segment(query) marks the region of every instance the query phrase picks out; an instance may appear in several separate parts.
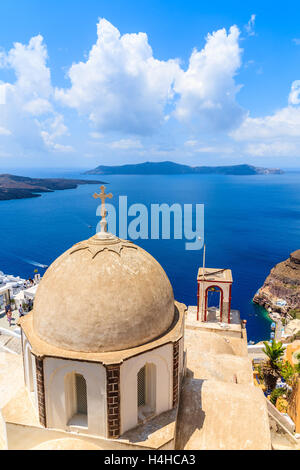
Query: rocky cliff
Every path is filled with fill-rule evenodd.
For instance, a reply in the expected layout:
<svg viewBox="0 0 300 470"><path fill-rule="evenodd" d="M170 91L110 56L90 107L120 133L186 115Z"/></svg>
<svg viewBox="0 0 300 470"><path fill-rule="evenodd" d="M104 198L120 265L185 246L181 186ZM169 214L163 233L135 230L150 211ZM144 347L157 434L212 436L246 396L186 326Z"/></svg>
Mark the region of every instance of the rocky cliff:
<svg viewBox="0 0 300 470"><path fill-rule="evenodd" d="M271 309L273 312L277 312L284 316L288 314L293 318L297 318L298 316L297 309L300 316L300 250L291 253L289 259L288 259L278 264L272 269L263 286L258 291L252 301L261 305L267 309Z"/></svg>
<svg viewBox="0 0 300 470"><path fill-rule="evenodd" d="M56 190L75 189L78 185L87 184L101 184L103 181L95 180L70 179L62 178L34 178L19 176L8 174L0 174L0 201L7 200L40 197L40 193L51 192Z"/></svg>

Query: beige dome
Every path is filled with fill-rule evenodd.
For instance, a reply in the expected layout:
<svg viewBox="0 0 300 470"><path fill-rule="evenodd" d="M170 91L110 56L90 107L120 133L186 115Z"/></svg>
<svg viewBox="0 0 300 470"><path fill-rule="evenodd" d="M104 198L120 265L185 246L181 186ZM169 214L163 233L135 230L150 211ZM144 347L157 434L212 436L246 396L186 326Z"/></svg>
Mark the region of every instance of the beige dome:
<svg viewBox="0 0 300 470"><path fill-rule="evenodd" d="M106 233L107 238L100 239L97 235L74 246L56 259L46 272L37 290L33 313L33 326L36 334L45 341L63 349L86 352L103 352L127 349L144 344L165 333L172 323L174 316L174 299L172 287L166 274L160 265L148 252L129 242Z"/></svg>

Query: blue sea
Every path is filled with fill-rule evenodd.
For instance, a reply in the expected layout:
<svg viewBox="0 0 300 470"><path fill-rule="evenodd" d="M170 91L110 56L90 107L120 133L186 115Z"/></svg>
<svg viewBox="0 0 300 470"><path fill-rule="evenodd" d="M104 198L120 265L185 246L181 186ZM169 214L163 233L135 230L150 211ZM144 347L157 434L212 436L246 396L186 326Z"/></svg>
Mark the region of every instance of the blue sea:
<svg viewBox="0 0 300 470"><path fill-rule="evenodd" d="M269 338L271 322L264 310L252 304L251 299L275 264L287 258L292 251L300 248L300 172L287 172L282 175L250 176L200 175L126 176L84 176L77 170L17 170L9 173L35 177L63 177L106 180L108 191L113 193L116 206L120 195L127 195L129 204L142 203L148 206L153 203L205 204L206 267L231 268L233 275L232 307L240 310L242 318L247 319L248 340L257 341ZM0 202L0 269L6 273L29 277L37 267L42 274L45 270L41 265L48 265L65 250L75 243L94 235L99 219L96 215L97 202L91 197L100 185L85 185L73 190L58 191L45 194L38 198ZM185 251L185 240L148 240L134 241L153 255L161 264L167 273L173 286L176 299L188 305L197 305L197 285L196 280L198 267L202 265L202 251Z"/></svg>

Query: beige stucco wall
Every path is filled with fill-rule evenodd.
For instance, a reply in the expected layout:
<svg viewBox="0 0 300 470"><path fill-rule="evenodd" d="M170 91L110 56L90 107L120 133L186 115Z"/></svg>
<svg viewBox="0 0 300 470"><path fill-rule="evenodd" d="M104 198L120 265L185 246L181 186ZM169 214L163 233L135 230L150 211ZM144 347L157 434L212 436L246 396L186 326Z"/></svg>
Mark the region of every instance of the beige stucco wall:
<svg viewBox="0 0 300 470"><path fill-rule="evenodd" d="M134 427L138 424L137 391L137 375L139 370L147 363L156 365L156 415L172 408L173 369L173 344L168 344L141 355L128 359L121 365L120 372L121 409L121 434Z"/></svg>
<svg viewBox="0 0 300 470"><path fill-rule="evenodd" d="M4 420L0 409L0 450L7 450L8 446L7 441L6 424Z"/></svg>
<svg viewBox="0 0 300 470"><path fill-rule="evenodd" d="M143 449L146 450L151 448L149 447L142 447L133 443L129 443L118 440L107 439L95 436L91 436L82 434L72 433L67 434L63 431L46 429L30 426L25 426L8 423L7 426L7 433L9 446L9 450L30 450L48 441L69 438L79 439L88 444L86 448L89 448L89 443L95 444L99 449L112 450L139 450Z"/></svg>
<svg viewBox="0 0 300 470"><path fill-rule="evenodd" d="M256 387L245 384L236 384L210 380L186 378L181 395L177 426L176 449L195 450L271 450L271 440L268 415L264 396L261 390Z"/></svg>
<svg viewBox="0 0 300 470"><path fill-rule="evenodd" d="M47 427L65 430L70 429L67 424L68 418L68 411L66 406L65 389L65 378L67 374L75 372L82 375L86 379L88 410L88 424L86 429L80 429L80 432L102 436L106 436L106 372L105 367L101 364L51 358L44 358L44 374Z"/></svg>

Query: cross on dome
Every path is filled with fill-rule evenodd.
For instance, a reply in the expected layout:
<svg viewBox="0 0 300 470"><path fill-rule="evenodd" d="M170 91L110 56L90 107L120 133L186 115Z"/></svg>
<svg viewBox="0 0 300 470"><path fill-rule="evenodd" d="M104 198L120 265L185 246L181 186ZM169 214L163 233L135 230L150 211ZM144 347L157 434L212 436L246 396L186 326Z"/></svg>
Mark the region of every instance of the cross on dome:
<svg viewBox="0 0 300 470"><path fill-rule="evenodd" d="M93 196L96 200L97 198L101 199L101 216L102 218L100 222L101 228L101 232L99 233L106 233L107 231L107 222L106 218L107 212L105 206L105 202L107 198L111 199L113 197L113 193L105 194L105 189L107 188L103 185L99 188L101 189L101 193L97 194L96 192Z"/></svg>

